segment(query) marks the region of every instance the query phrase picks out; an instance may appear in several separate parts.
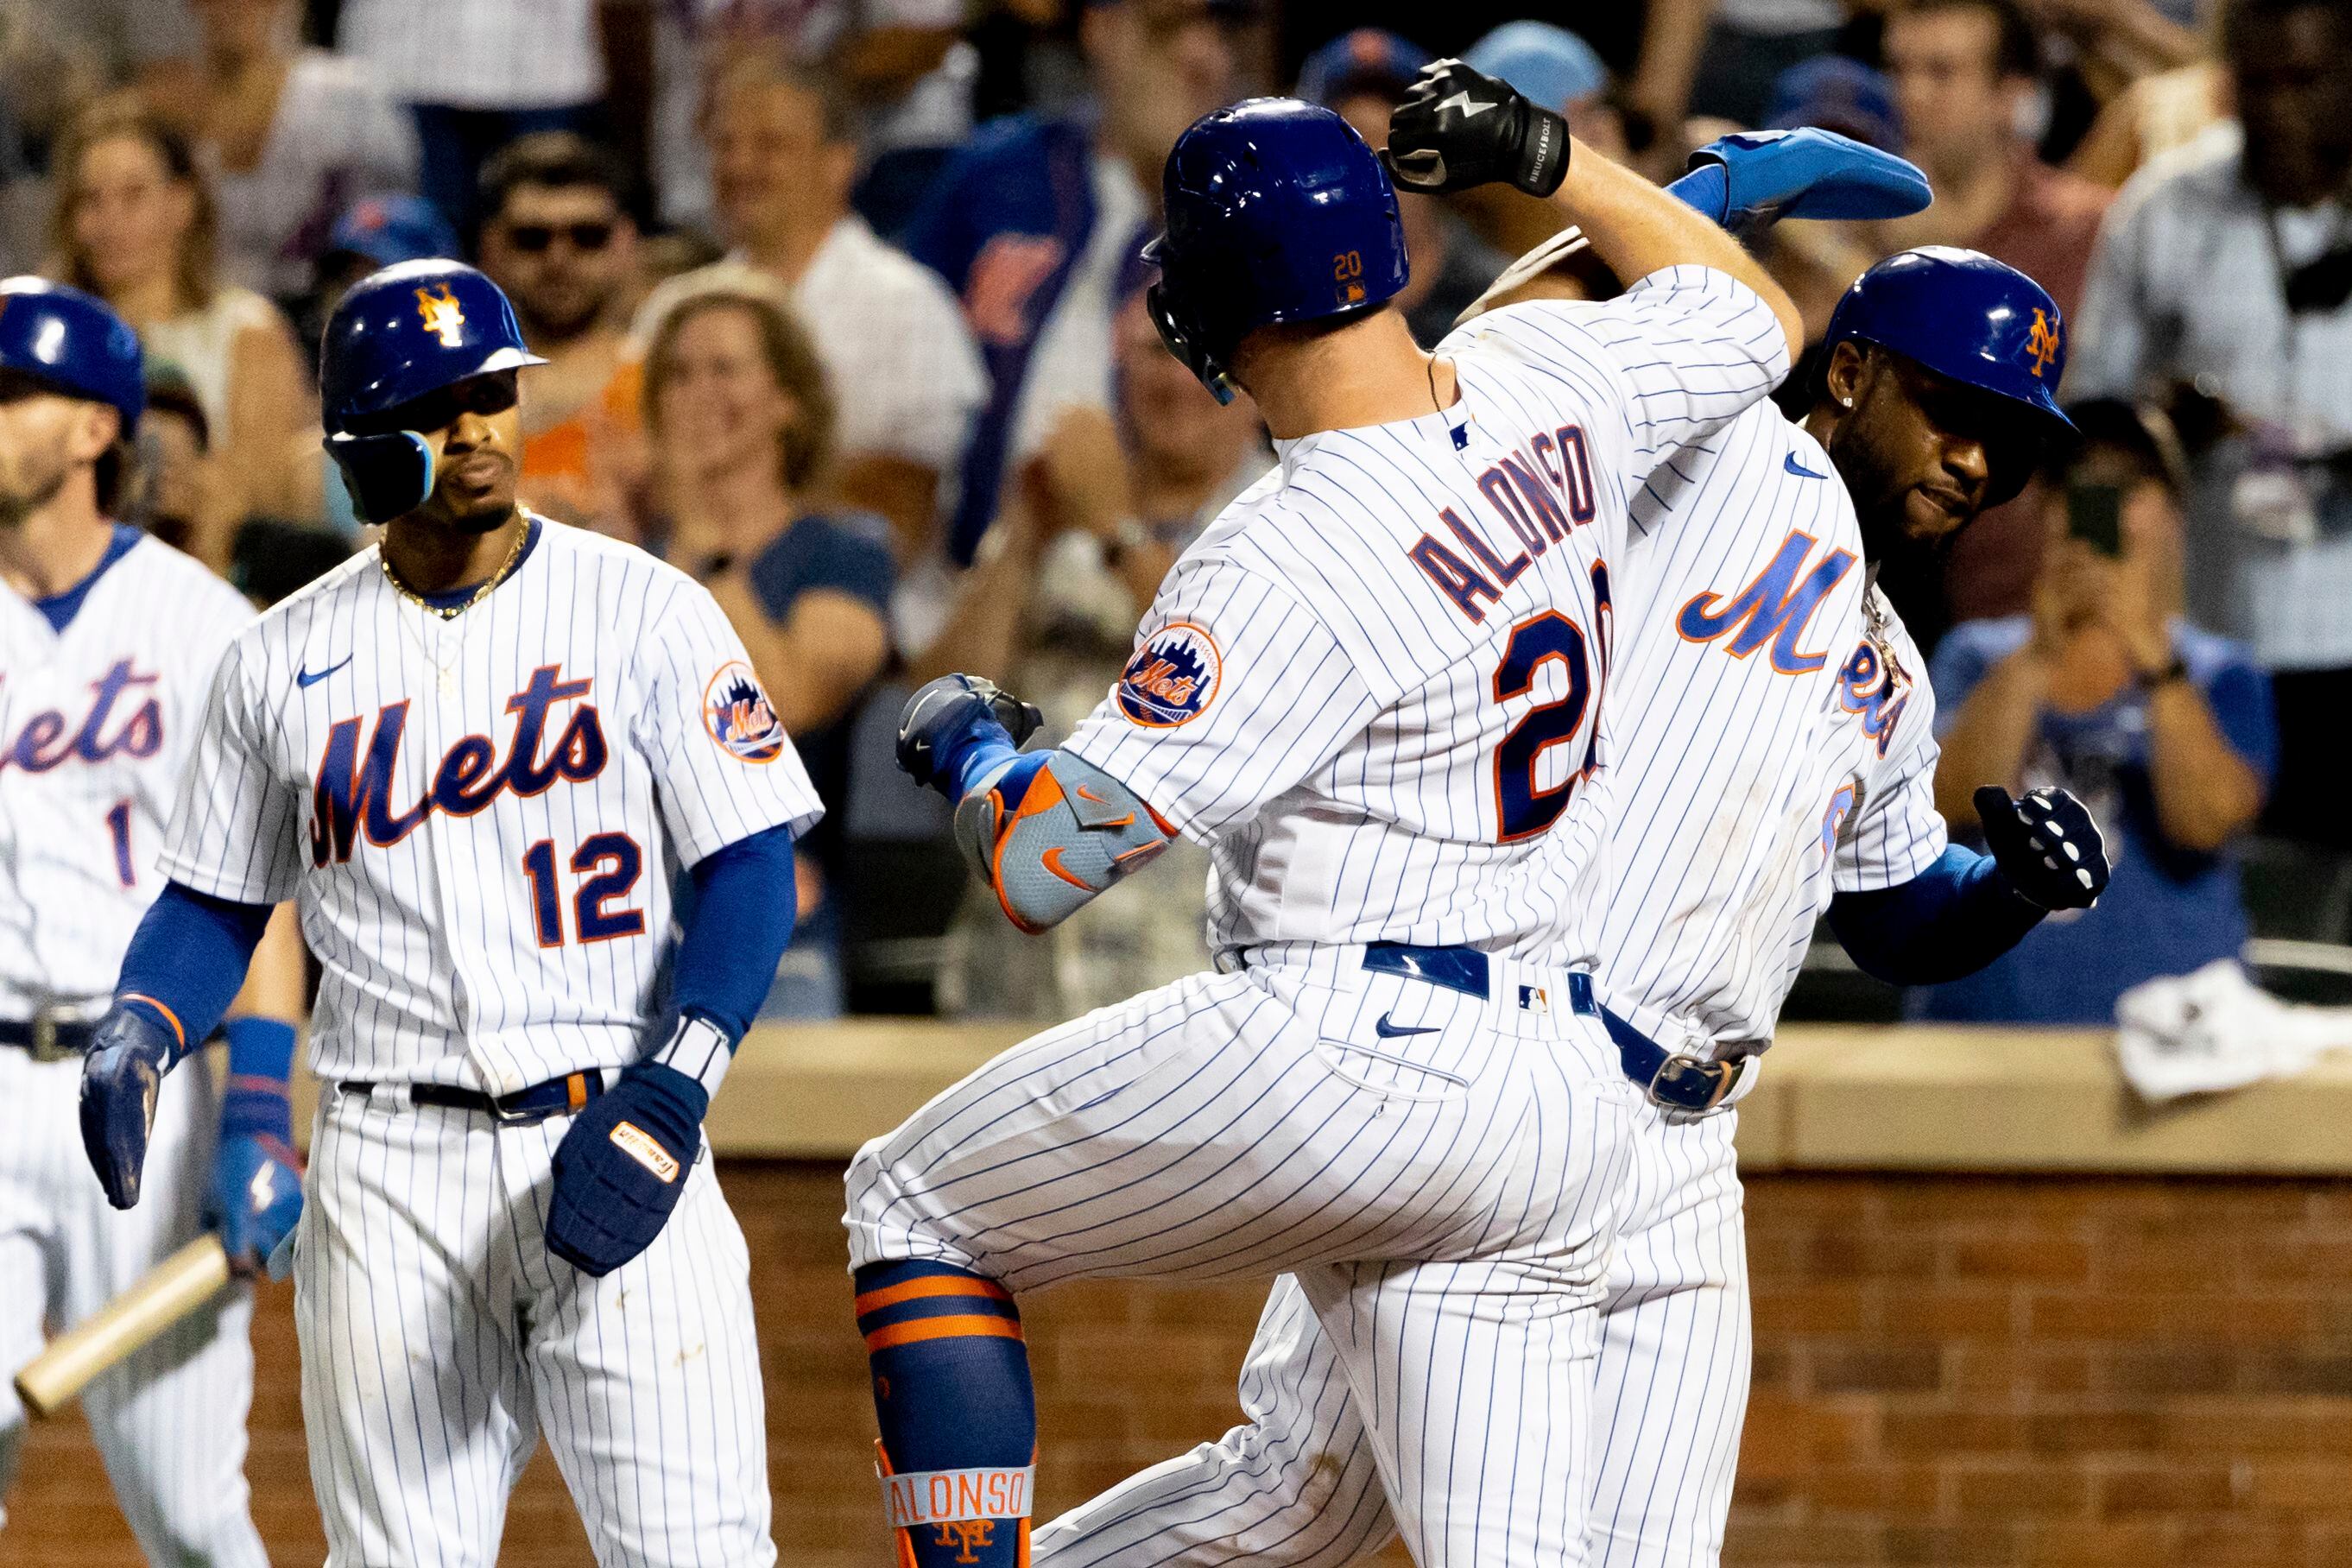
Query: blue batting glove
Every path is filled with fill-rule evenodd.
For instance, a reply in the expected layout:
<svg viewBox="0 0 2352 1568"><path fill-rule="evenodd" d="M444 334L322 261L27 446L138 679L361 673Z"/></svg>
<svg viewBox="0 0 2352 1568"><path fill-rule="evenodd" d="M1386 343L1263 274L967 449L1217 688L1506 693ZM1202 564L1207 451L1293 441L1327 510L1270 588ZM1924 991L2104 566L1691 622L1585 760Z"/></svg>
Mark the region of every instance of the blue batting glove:
<svg viewBox="0 0 2352 1568"><path fill-rule="evenodd" d="M183 1053L178 1035L161 1014L146 1003L117 1000L99 1025L84 1063L79 1106L79 1126L86 1153L113 1207L128 1210L137 1203L161 1079Z"/></svg>
<svg viewBox="0 0 2352 1568"><path fill-rule="evenodd" d="M1907 161L1827 130L1805 129L1731 133L1698 149L1691 156L1692 170L1667 188L1696 209L1737 233L1763 226L1785 217L1806 219L1881 219L1908 216L1930 205L1934 193L1922 172Z"/></svg>
<svg viewBox="0 0 2352 1568"><path fill-rule="evenodd" d="M1988 785L1972 795L1988 846L1998 868L2021 898L2045 910L2092 908L2108 885L2110 872L2102 834L2087 808L2063 788L2038 789L2015 801L2003 789Z"/></svg>
<svg viewBox="0 0 2352 1568"><path fill-rule="evenodd" d="M588 1275L603 1277L636 1258L652 1243L676 1207L698 1153L709 1094L694 1078L661 1062L643 1061L625 1070L614 1087L593 1100L576 1115L552 1157L553 1182L546 1235L548 1250Z"/></svg>
<svg viewBox="0 0 2352 1568"><path fill-rule="evenodd" d="M992 742L1018 749L1042 722L1041 711L982 678L959 674L937 678L916 691L902 711L896 744L898 764L919 784L936 788L953 804L960 793L961 762L972 747Z"/></svg>
<svg viewBox="0 0 2352 1568"><path fill-rule="evenodd" d="M205 1204L205 1223L217 1232L233 1268L242 1273L269 1271L275 1279L286 1258L280 1248L299 1221L303 1206L301 1161L291 1144L290 1107L282 1086L233 1087L224 1100L220 1139Z"/></svg>

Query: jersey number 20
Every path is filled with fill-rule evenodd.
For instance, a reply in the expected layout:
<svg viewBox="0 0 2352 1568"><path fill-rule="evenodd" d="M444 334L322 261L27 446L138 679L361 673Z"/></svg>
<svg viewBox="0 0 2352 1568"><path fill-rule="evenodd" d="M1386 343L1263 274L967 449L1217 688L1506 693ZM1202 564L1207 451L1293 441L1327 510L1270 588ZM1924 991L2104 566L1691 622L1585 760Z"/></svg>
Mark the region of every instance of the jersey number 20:
<svg viewBox="0 0 2352 1568"><path fill-rule="evenodd" d="M1548 831L1566 807L1584 768L1574 769L1549 789L1539 787L1537 775L1545 751L1572 739L1582 724L1592 696L1592 673L1584 633L1573 621L1557 611L1549 611L1514 626L1493 679L1493 695L1499 703L1531 694L1538 670L1547 661L1559 661L1566 676L1567 690L1562 696L1532 708L1505 736L1494 754L1495 784L1502 843L1510 843Z"/></svg>

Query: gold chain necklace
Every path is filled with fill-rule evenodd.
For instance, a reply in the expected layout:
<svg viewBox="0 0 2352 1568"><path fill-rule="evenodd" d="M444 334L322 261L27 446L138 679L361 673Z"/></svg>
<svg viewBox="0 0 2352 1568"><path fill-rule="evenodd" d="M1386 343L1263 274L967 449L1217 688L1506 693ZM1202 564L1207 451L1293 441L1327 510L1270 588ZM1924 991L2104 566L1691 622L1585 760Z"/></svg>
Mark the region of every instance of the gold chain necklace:
<svg viewBox="0 0 2352 1568"><path fill-rule="evenodd" d="M452 620L478 603L507 578L515 565L530 533L530 526L527 519L511 545L508 555L498 570L462 602L446 607L436 605L402 582L393 569L386 551L379 544L379 566L386 582L406 600L443 620Z"/></svg>

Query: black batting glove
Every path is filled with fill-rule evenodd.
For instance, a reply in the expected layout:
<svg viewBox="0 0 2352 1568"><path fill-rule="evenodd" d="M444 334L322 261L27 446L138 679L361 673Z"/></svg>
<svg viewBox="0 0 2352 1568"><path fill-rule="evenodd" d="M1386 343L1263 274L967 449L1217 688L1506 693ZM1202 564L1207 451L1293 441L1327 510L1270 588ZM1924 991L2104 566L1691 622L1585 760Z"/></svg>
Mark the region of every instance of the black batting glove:
<svg viewBox="0 0 2352 1568"><path fill-rule="evenodd" d="M2043 910L2092 908L2108 885L2110 871L2101 832L2087 808L2063 788L2040 788L2015 801L2002 788L1987 786L1972 795L1989 848L2000 870L2021 897Z"/></svg>
<svg viewBox="0 0 2352 1568"><path fill-rule="evenodd" d="M1532 196L1548 197L1560 186L1570 161L1569 128L1560 115L1538 106L1507 84L1454 59L1444 59L1425 68L1405 100L1391 113L1388 146L1380 155L1396 185L1426 195L1448 194L1492 183L1507 183Z"/></svg>

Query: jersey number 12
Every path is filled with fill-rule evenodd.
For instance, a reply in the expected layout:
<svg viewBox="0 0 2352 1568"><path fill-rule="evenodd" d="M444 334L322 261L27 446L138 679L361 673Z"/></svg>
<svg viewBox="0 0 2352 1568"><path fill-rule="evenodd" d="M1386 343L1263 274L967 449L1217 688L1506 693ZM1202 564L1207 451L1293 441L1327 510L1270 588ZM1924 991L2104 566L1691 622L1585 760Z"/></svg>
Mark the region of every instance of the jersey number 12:
<svg viewBox="0 0 2352 1568"><path fill-rule="evenodd" d="M583 877L572 899L572 926L581 943L643 933L646 927L644 911L635 908L607 909L608 901L627 896L643 872L642 848L627 834L604 831L584 839L570 858L570 869ZM537 938L541 948L564 946L565 935L554 848L551 840L535 841L524 853L520 861L530 884Z"/></svg>

